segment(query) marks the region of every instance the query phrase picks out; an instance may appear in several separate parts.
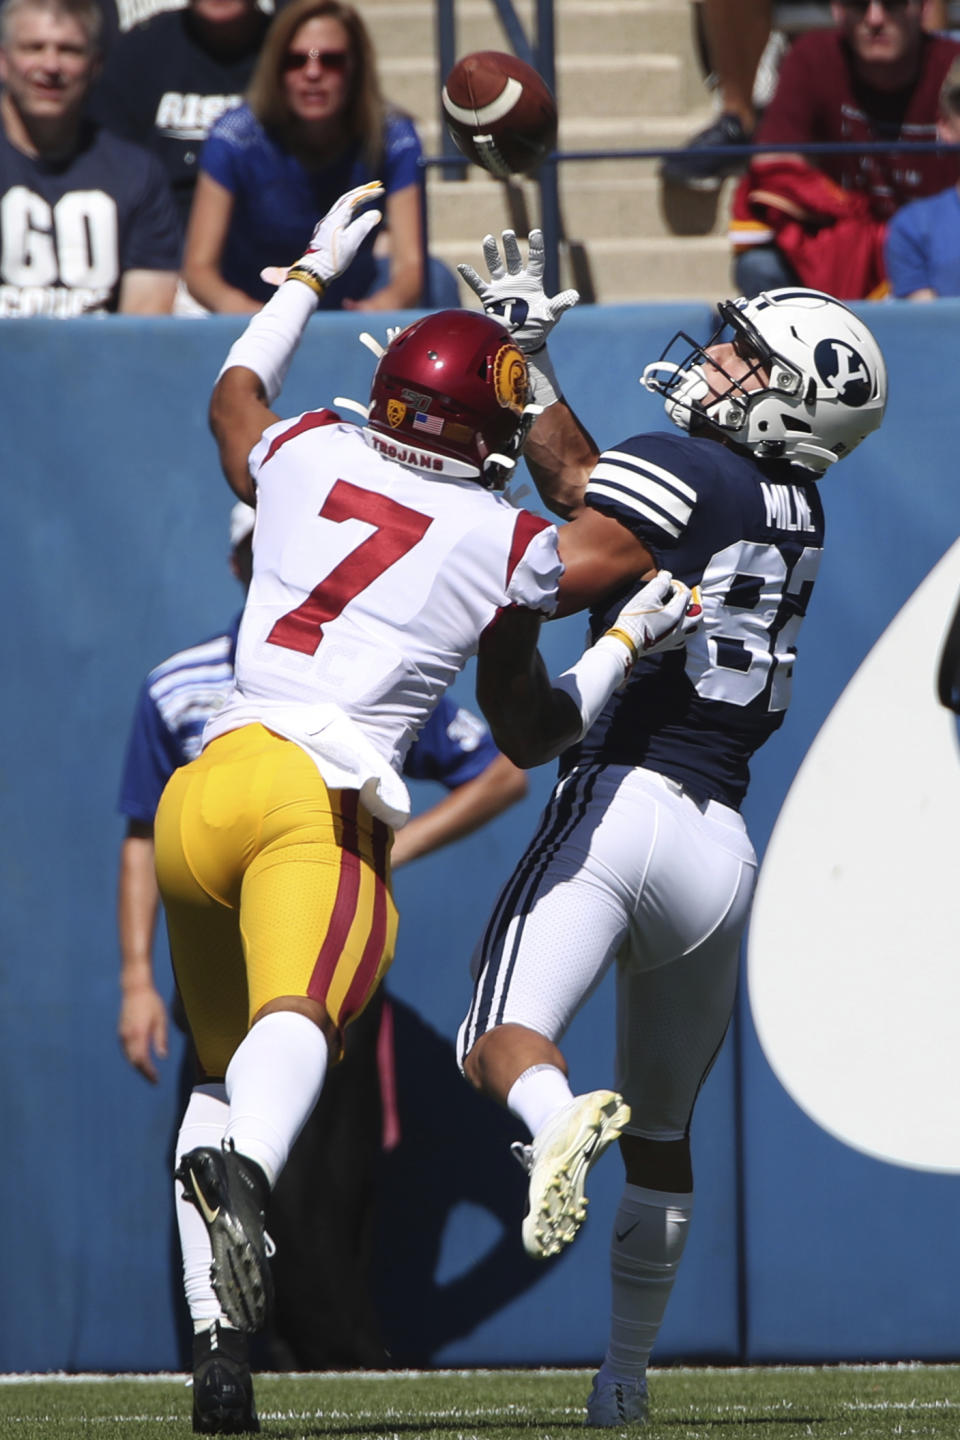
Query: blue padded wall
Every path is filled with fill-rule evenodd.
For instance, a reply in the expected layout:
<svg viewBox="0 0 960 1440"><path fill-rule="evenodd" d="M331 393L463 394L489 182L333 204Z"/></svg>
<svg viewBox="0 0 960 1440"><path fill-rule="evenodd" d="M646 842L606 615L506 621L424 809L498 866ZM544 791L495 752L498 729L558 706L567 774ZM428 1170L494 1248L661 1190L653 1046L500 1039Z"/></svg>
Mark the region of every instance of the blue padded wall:
<svg viewBox="0 0 960 1440"><path fill-rule="evenodd" d="M240 320L102 320L5 322L0 356L5 428L2 670L6 691L0 759L0 1075L7 1160L0 1177L0 1211L11 1245L0 1290L0 1370L160 1369L181 1366L179 1286L173 1261L169 1150L178 1114L179 1037L154 1089L125 1066L116 1039L115 875L122 826L115 802L132 705L145 670L172 651L218 629L241 599L226 565L229 495L204 416L210 388ZM960 1263L956 1180L899 1170L848 1151L801 1115L768 1069L743 1007L694 1120L697 1215L656 1358L739 1360L946 1357L956 1340L946 1276ZM386 1325L398 1353L441 1364L592 1363L605 1347L608 1231L620 1186L619 1160L611 1154L591 1177L591 1215L574 1248L544 1268L525 1262L516 1240L523 1187L505 1146L514 1130L500 1112L477 1107L453 1066L452 1040L469 997L468 958L498 888L525 844L553 778L551 766L532 775L528 799L480 833L397 874L401 943L388 983L399 1013L401 1102L417 1120L388 1182L427 1197L409 1241L426 1278L417 1314L403 1309L402 1271L386 1253L379 1282ZM757 763L746 814L762 847L799 763L854 668L960 530L952 419L944 396L960 305L888 306L869 312L891 364L892 396L887 427L824 484L829 547L804 633L794 708ZM706 306L586 308L566 316L552 347L566 390L601 443L665 424L660 406L635 380L676 328L704 335L710 323ZM365 398L373 363L350 315L328 315L312 321L278 409L288 415L343 395ZM578 1089L610 1081L612 997L605 986L572 1026L567 1053ZM580 650L581 619L548 625L542 648L555 669ZM457 682L457 697L472 703L471 674ZM396 316L363 317L377 335ZM431 786L415 786L415 803L431 803ZM158 944L158 969L169 989L169 966Z"/></svg>

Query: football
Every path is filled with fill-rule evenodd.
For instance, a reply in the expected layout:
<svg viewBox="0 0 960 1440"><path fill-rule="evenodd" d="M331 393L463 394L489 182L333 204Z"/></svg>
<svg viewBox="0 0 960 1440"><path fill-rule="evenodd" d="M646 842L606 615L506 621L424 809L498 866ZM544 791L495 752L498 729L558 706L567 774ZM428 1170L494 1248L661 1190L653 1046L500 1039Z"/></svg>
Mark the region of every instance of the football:
<svg viewBox="0 0 960 1440"><path fill-rule="evenodd" d="M482 50L461 58L450 72L442 90L442 109L448 130L460 150L471 161L501 179L535 171L556 146L558 116L554 95L537 71L513 54Z"/></svg>

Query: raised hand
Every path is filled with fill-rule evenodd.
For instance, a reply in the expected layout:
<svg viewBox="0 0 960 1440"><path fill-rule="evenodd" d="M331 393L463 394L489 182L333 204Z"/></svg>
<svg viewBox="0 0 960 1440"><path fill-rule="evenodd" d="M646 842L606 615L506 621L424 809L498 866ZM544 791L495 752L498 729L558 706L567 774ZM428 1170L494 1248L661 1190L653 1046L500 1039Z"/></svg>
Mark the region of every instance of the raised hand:
<svg viewBox="0 0 960 1440"><path fill-rule="evenodd" d="M468 264L458 264L458 272L480 300L486 313L501 320L508 328L520 348L528 355L534 354L545 346L550 333L563 314L579 301L579 291L568 289L551 298L546 295L543 284L545 258L543 232L539 229L530 230L528 242L528 259L525 267L515 232L509 229L501 232L503 259L494 235L487 235L482 242L483 255L490 277L487 282Z"/></svg>
<svg viewBox="0 0 960 1440"><path fill-rule="evenodd" d="M287 269L280 267L265 267L260 276L266 283L279 285L286 280L297 280L306 284L321 297L329 283L347 269L367 236L383 217L380 210L360 212L362 206L385 194L381 181L373 181L345 192L316 225L306 250L299 260Z"/></svg>

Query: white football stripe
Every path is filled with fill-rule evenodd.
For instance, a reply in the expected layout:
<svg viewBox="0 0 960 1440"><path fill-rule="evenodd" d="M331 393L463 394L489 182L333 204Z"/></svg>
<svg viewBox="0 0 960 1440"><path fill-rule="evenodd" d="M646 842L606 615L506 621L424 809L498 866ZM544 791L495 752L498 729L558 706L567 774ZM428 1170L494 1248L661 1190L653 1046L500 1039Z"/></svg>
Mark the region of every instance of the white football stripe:
<svg viewBox="0 0 960 1440"><path fill-rule="evenodd" d="M451 100L445 85L442 91L442 101L444 109L451 118L469 126L489 124L505 117L513 108L522 94L522 85L517 79L510 77L497 99L478 109L460 106Z"/></svg>
<svg viewBox="0 0 960 1440"><path fill-rule="evenodd" d="M219 663L225 660L231 647L229 637L219 636L210 641L178 651L155 669L157 676L165 675L173 671L188 668L193 665L205 662Z"/></svg>
<svg viewBox="0 0 960 1440"><path fill-rule="evenodd" d="M627 471L623 466L606 464L602 459L591 473L588 488L598 479L606 481L611 485L622 490L625 499L635 496L641 496L667 514L682 527L688 523L692 512L692 505L678 495L674 489L636 471Z"/></svg>
<svg viewBox="0 0 960 1440"><path fill-rule="evenodd" d="M677 539L681 532L680 526L668 521L660 512L641 502L637 496L602 484L596 484L592 478L587 489L594 493L604 495L636 511L652 521L666 533Z"/></svg>
<svg viewBox="0 0 960 1440"><path fill-rule="evenodd" d="M677 475L650 461L625 452L605 450L600 459L609 458L641 473L657 477L666 482L679 493L685 495L693 502L697 500L697 492Z"/></svg>

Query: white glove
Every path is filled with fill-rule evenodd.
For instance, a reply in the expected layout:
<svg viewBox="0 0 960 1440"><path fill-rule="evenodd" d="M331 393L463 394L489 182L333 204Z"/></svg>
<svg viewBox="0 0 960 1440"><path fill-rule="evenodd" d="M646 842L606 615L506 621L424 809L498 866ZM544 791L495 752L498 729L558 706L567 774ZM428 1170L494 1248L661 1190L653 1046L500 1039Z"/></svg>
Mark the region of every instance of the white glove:
<svg viewBox="0 0 960 1440"><path fill-rule="evenodd" d="M358 213L363 205L385 194L381 181L372 181L347 192L338 199L316 226L304 255L289 268L267 267L261 271L261 277L266 283L279 285L286 280L297 280L309 286L321 298L327 285L349 267L366 237L382 219L382 211L375 210Z"/></svg>
<svg viewBox="0 0 960 1440"><path fill-rule="evenodd" d="M579 739L589 731L612 696L624 686L637 659L658 651L679 648L699 623L702 613L699 588L690 589L665 571L661 571L626 602L611 627L588 648L576 663L552 682L553 688L567 694L580 713Z"/></svg>
<svg viewBox="0 0 960 1440"><path fill-rule="evenodd" d="M670 572L662 570L627 601L612 624L597 643L608 638L622 643L628 651L630 667L640 658L658 652L680 648L686 641L688 635L700 624L702 609L699 587L691 589L671 576Z"/></svg>
<svg viewBox="0 0 960 1440"><path fill-rule="evenodd" d="M545 347L550 332L565 312L579 301L579 292L574 289L566 290L551 298L546 296L543 284L545 258L543 232L539 229L530 230L528 242L528 261L525 269L515 231L501 231L503 261L495 237L488 234L482 242L483 255L490 275L490 281L484 281L472 267L466 264L457 264L458 272L480 300L486 314L502 320L521 350L529 356Z"/></svg>

